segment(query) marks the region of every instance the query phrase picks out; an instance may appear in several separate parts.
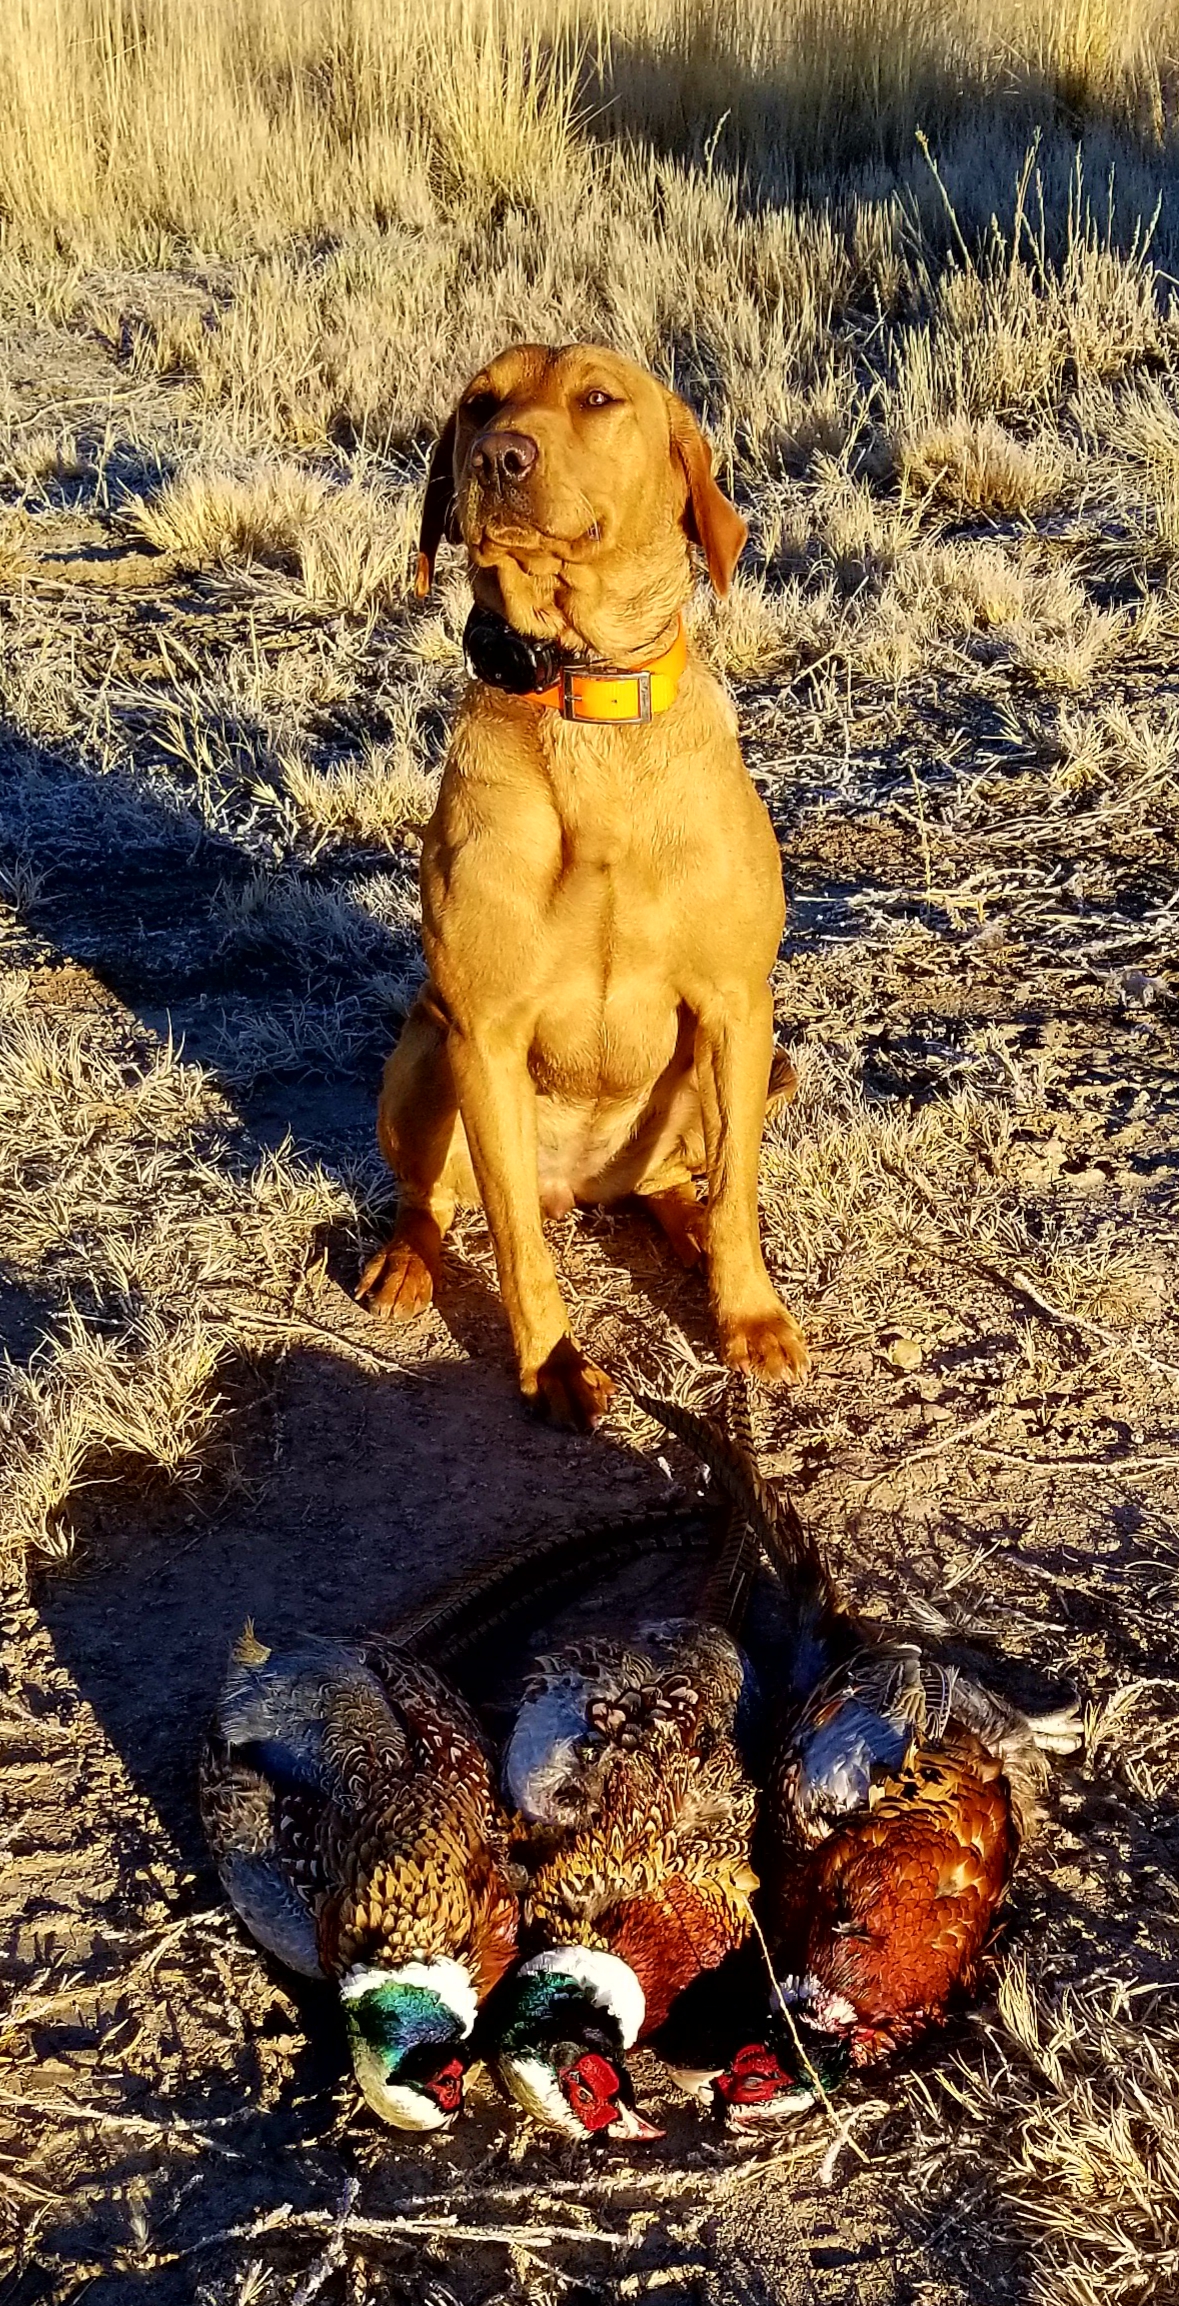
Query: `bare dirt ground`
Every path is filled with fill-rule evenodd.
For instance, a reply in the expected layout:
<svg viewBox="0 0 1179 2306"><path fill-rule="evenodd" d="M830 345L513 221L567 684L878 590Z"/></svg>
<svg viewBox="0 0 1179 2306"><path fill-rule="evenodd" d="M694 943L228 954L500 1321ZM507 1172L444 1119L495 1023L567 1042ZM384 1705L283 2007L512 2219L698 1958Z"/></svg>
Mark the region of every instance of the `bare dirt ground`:
<svg viewBox="0 0 1179 2306"><path fill-rule="evenodd" d="M1010 1693L1088 1708L1086 1752L1057 1775L1050 1825L1022 1870L982 2007L914 2057L851 2088L843 2142L823 2115L774 2142L738 2148L699 2123L647 2059L638 2072L668 2134L640 2163L572 2161L476 2086L471 2120L442 2144L402 2145L356 2104L326 2003L267 1969L225 1910L198 1838L193 1757L228 1643L250 1613L265 1637L393 1621L440 1584L527 1534L694 1492L693 1472L635 1411L585 1442L531 1424L517 1405L483 1227L455 1234L443 1307L407 1333L385 1331L349 1302L359 1257L391 1205L370 1141L377 1067L415 968L414 834L320 842L283 817L274 749L233 670L247 662L271 699L294 664L305 745L324 771L389 742L406 641L438 613L403 610L397 634L295 601L274 580L193 573L145 544L126 512L175 416L166 382L144 387L91 328L39 319L9 341L6 408L16 435L68 420L79 468L9 485L20 516L0 620L9 673L0 767L9 892L0 1065L12 1206L0 1268L0 1319L18 1377L77 1321L91 1341L70 1382L96 1401L95 1350L216 1408L171 1480L107 1409L70 1442L62 1372L6 1412L12 1512L34 1551L11 1562L1 1714L6 1822L0 1932L9 1996L0 2067L0 2197L7 2230L4 2303L129 2301L630 2299L989 2306L998 2300L1179 2297L1179 2225L1160 2173L1172 2107L1179 1853L1179 1329L1174 1300L1179 1204L1175 779L1099 766L1179 715L1179 614L1164 587L1142 639L1060 681L974 628L903 672L827 657L735 675L748 761L778 825L792 910L778 975L779 1029L800 1057L802 1094L767 1146L763 1197L770 1258L816 1349L810 1386L760 1400L767 1466L795 1484L864 1610L892 1621L935 1609ZM706 1388L716 1373L702 1299L638 1218L582 1214L552 1232L581 1337L605 1363ZM418 716L419 759L435 765L457 676L452 641ZM1022 524L960 514L949 541L1017 551ZM1142 595L1107 569L1090 580L1090 613L1128 620ZM670 1588L662 1563L585 1607L613 1614ZM175 1362L215 1348L186 1393ZM1088 2215L1089 2291L1073 2243Z"/></svg>

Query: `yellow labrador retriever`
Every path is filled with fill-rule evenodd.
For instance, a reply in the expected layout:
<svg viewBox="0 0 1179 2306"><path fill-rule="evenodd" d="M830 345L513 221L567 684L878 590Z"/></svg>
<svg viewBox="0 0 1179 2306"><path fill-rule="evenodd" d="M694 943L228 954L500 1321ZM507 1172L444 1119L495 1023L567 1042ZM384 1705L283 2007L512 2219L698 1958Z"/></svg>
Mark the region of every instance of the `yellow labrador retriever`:
<svg viewBox="0 0 1179 2306"><path fill-rule="evenodd" d="M710 452L688 408L646 372L605 348L521 346L505 351L472 380L436 446L425 499L417 591L426 594L443 534L466 545L475 602L465 641L470 671L421 859L424 941L429 976L385 1069L377 1122L381 1147L402 1188L394 1234L363 1272L359 1294L381 1315L408 1320L430 1304L456 1204L484 1206L524 1394L583 1429L598 1422L613 1386L574 1343L544 1233L542 1217L639 1194L686 1263L706 1255L712 1307L724 1360L767 1379L799 1379L809 1366L803 1334L772 1288L759 1241L756 1173L773 1053L770 975L785 918L780 859L769 819L742 763L731 702L685 641L681 613L692 582L691 546L701 548L717 592L727 591L747 529L712 477ZM696 1201L696 1178L707 1178L707 1208Z"/></svg>

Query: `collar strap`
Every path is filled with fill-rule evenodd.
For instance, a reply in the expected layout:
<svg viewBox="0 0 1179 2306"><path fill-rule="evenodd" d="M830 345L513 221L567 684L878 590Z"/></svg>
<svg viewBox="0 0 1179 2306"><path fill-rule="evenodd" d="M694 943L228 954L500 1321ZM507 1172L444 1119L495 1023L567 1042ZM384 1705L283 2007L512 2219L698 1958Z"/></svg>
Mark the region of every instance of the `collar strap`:
<svg viewBox="0 0 1179 2306"><path fill-rule="evenodd" d="M578 723L628 725L645 723L672 706L687 662L687 637L681 615L672 644L664 653L643 667L584 669L573 662L563 667L555 682L543 689L524 692L524 702L558 711L564 719Z"/></svg>

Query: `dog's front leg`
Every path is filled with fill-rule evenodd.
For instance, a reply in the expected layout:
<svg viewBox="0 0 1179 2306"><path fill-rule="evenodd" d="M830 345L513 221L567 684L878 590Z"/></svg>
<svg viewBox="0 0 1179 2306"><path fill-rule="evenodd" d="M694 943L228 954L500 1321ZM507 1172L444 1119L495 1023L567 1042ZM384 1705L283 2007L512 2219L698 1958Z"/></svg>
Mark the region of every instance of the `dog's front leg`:
<svg viewBox="0 0 1179 2306"><path fill-rule="evenodd" d="M754 990L724 988L697 1015L696 1068L704 1125L709 1187L708 1232L710 1293L724 1361L768 1380L797 1381L807 1374L809 1359L801 1328L777 1297L765 1265L760 1242L757 1195L758 1161L773 1050L772 996L767 985Z"/></svg>
<svg viewBox="0 0 1179 2306"><path fill-rule="evenodd" d="M464 1127L494 1246L500 1287L510 1324L523 1394L540 1402L555 1420L589 1431L600 1421L614 1388L612 1380L585 1357L570 1334L568 1319L542 1229L538 1183L536 1094L527 1065L527 1049L516 1036L467 1033L456 1027L451 1032L450 1051Z"/></svg>

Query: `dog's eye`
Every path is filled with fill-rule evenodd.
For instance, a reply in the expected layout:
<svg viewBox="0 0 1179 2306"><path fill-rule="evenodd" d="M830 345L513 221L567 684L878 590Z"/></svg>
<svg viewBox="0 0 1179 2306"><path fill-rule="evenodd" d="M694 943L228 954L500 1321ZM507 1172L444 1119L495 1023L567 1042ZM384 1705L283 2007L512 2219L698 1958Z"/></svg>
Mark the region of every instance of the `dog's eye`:
<svg viewBox="0 0 1179 2306"><path fill-rule="evenodd" d="M596 410L609 406L619 404L614 396L602 388L593 388L585 394L583 404L587 409Z"/></svg>
<svg viewBox="0 0 1179 2306"><path fill-rule="evenodd" d="M499 405L497 397L491 391L482 391L474 394L464 401L462 405L464 415L480 427L486 424L496 412Z"/></svg>

